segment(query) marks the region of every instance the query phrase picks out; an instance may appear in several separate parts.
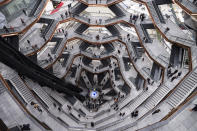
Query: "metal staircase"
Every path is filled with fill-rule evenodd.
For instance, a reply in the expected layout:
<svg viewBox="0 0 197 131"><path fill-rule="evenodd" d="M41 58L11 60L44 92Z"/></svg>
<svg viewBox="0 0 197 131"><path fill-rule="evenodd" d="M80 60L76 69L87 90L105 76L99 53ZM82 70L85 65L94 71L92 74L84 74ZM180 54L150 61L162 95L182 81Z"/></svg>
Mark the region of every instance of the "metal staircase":
<svg viewBox="0 0 197 131"><path fill-rule="evenodd" d="M175 108L180 104L195 90L197 86L197 69L193 69L195 70L185 79L184 80L176 89L169 98L167 102L170 105L174 108Z"/></svg>
<svg viewBox="0 0 197 131"><path fill-rule="evenodd" d="M13 74L13 75L10 80L10 81L14 86L18 93L19 93L26 103L30 103L34 98L31 92L30 91L19 76L17 74Z"/></svg>

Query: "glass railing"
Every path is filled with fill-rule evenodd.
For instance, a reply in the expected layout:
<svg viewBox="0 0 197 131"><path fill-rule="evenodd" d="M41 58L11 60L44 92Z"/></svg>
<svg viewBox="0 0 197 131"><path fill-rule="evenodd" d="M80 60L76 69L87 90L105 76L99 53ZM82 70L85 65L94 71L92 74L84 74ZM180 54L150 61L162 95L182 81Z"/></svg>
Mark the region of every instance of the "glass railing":
<svg viewBox="0 0 197 131"><path fill-rule="evenodd" d="M166 57L162 55L158 55L160 56L157 56L157 61L159 58L159 61L166 65L170 64L169 63L169 58Z"/></svg>
<svg viewBox="0 0 197 131"><path fill-rule="evenodd" d="M165 20L159 8L156 4L155 1L152 1L152 4L155 10L155 12L157 15L161 23L165 23Z"/></svg>
<svg viewBox="0 0 197 131"><path fill-rule="evenodd" d="M166 42L163 37L162 39L161 37L161 42L164 47L169 54L171 53L171 48Z"/></svg>
<svg viewBox="0 0 197 131"><path fill-rule="evenodd" d="M70 15L77 19L84 21L88 23L91 18L78 15L79 14L74 14L76 15Z"/></svg>
<svg viewBox="0 0 197 131"><path fill-rule="evenodd" d="M37 2L41 0L25 0L25 2L20 0L15 0L13 1L12 1L5 5L1 6L0 11L1 12L4 14L8 22L13 20L18 17L22 14L23 14L23 10L25 10L27 14L31 13L29 11L33 10L34 4L35 6ZM29 10L30 8L32 10ZM28 10L26 10L27 8Z"/></svg>
<svg viewBox="0 0 197 131"><path fill-rule="evenodd" d="M178 43L185 44L188 46L194 46L195 44L195 42L191 40L190 40L180 37L175 36L171 34L170 35L168 38Z"/></svg>
<svg viewBox="0 0 197 131"><path fill-rule="evenodd" d="M91 12L87 11L89 12L85 11L82 13L82 16L96 16L100 15L98 16L102 15L103 17L113 17L115 16L111 13L103 12ZM105 16L103 16L103 15L104 15Z"/></svg>
<svg viewBox="0 0 197 131"><path fill-rule="evenodd" d="M115 16L115 17L107 19L106 21L105 19L105 23L109 23L113 21L121 20L126 16L120 16L122 17L118 16Z"/></svg>
<svg viewBox="0 0 197 131"><path fill-rule="evenodd" d="M101 38L104 40L111 40L116 38L120 38L117 36L105 36Z"/></svg>
<svg viewBox="0 0 197 131"><path fill-rule="evenodd" d="M184 6L189 10L194 13L197 13L197 5L196 5L189 0L174 0L176 1Z"/></svg>
<svg viewBox="0 0 197 131"><path fill-rule="evenodd" d="M191 40L193 40L191 31L184 25L183 26L185 30L182 32L183 33L185 34L185 36L189 36L189 38L191 38ZM165 28L165 27L163 27L163 25L159 23L157 23L157 24L159 28ZM175 23L171 19L168 19L168 22ZM154 9L152 9L152 7L149 2L149 4L150 6L149 7L150 7L150 9L154 10ZM179 39L179 38L177 38L177 36L176 36L176 40L180 40L181 38ZM157 17L157 15L155 15L152 13L152 15L154 15L155 17ZM172 35L168 32L166 34ZM178 26L179 29L181 30L180 27ZM191 44L190 42L187 42L189 44L190 43ZM174 24L175 26L176 24ZM184 41L186 41L186 39ZM190 41L190 40L187 40ZM172 37L171 37L172 38ZM181 40L182 41L182 40ZM192 42L192 41L191 42Z"/></svg>
<svg viewBox="0 0 197 131"><path fill-rule="evenodd" d="M168 37L167 38L178 43L188 46L193 46L195 43L196 42L190 39L183 38L181 37L175 36L168 31L168 32L164 34ZM161 24L156 25L159 26L157 27L161 29L159 30L163 30L163 31L167 28L163 26L165 25ZM188 35L187 35L183 32L187 38ZM172 22L170 19L169 22ZM178 26L176 24L173 25ZM180 28L179 26L178 28Z"/></svg>
<svg viewBox="0 0 197 131"><path fill-rule="evenodd" d="M25 24L20 23L22 24L18 26L17 24L18 27L14 27L14 22L12 25L8 23L4 28L0 29L0 34L9 34L19 32L21 31L34 21L36 18L37 17L33 17L29 18L26 22L25 20ZM36 16L41 12L39 11L43 9L43 6L41 5L39 5L39 10L38 8L36 12L38 13L35 15L34 13L34 16ZM26 10L27 14L33 9L30 8L26 9L22 8L25 10ZM42 1L41 4L45 4L46 2L47 1ZM19 12L19 16L15 16L18 17L22 14L20 13ZM11 19L10 20L10 21L14 19L13 18L14 18L16 17L11 16L14 17ZM8 19L10 18L5 18ZM22 9L21 10L22 12Z"/></svg>
<svg viewBox="0 0 197 131"><path fill-rule="evenodd" d="M169 17L171 21L179 26L179 28L183 29L183 32L191 38L189 39L195 40L193 36L193 34L187 26L182 22L180 20L177 16L177 15L171 3L169 6L171 9L172 16L169 16Z"/></svg>
<svg viewBox="0 0 197 131"><path fill-rule="evenodd" d="M44 60L38 60L38 63L37 64L41 67L47 66L45 65L51 63L48 59L46 59Z"/></svg>
<svg viewBox="0 0 197 131"><path fill-rule="evenodd" d="M160 23L160 19L159 16L158 16L156 11L154 7L152 2L148 2L147 4L149 9L150 9L151 14L155 22L156 23Z"/></svg>
<svg viewBox="0 0 197 131"><path fill-rule="evenodd" d="M27 54L31 52L36 51L35 49L31 47L26 47L28 48L23 49L25 48L20 48L20 50L18 50L24 54Z"/></svg>

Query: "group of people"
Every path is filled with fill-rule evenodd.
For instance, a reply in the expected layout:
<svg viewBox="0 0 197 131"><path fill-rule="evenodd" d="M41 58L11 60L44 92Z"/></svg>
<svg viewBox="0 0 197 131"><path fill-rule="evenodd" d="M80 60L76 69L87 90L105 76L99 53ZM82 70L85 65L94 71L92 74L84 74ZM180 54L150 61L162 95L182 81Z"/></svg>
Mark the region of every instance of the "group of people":
<svg viewBox="0 0 197 131"><path fill-rule="evenodd" d="M86 102L86 107L87 105L88 109L97 111L99 107L102 102L101 103L101 98L99 98L98 102L100 103L95 102L91 100L90 102L90 100Z"/></svg>
<svg viewBox="0 0 197 131"><path fill-rule="evenodd" d="M164 32L165 35L170 29L169 27L168 27L167 26Z"/></svg>
<svg viewBox="0 0 197 131"><path fill-rule="evenodd" d="M57 108L59 112L61 111L61 107L59 107ZM57 107L56 103L53 103L53 106L56 107Z"/></svg>
<svg viewBox="0 0 197 131"><path fill-rule="evenodd" d="M116 112L119 108L118 104L115 104L115 107L113 108Z"/></svg>
<svg viewBox="0 0 197 131"><path fill-rule="evenodd" d="M137 117L138 115L138 110L135 111L131 113L131 118Z"/></svg>
<svg viewBox="0 0 197 131"><path fill-rule="evenodd" d="M124 113L121 113L120 111L119 116L123 117L125 115L125 111Z"/></svg>
<svg viewBox="0 0 197 131"><path fill-rule="evenodd" d="M49 63L53 61L53 56L52 58L51 54L48 53L47 57L48 55L48 60L47 58L43 60L41 60L41 62L42 64L47 63Z"/></svg>
<svg viewBox="0 0 197 131"><path fill-rule="evenodd" d="M159 109L156 109L152 114L153 115L158 113L162 110Z"/></svg>
<svg viewBox="0 0 197 131"><path fill-rule="evenodd" d="M43 112L39 105L36 103L32 101L30 104L35 108L33 109L36 109L40 112L42 113Z"/></svg>
<svg viewBox="0 0 197 131"><path fill-rule="evenodd" d="M139 15L132 15L132 14L130 15L130 21L131 21L131 23L133 22L135 24L138 19ZM133 21L134 21L134 22Z"/></svg>
<svg viewBox="0 0 197 131"><path fill-rule="evenodd" d="M67 105L68 110L71 111L72 109L73 108L69 105Z"/></svg>
<svg viewBox="0 0 197 131"><path fill-rule="evenodd" d="M101 1L100 2L100 4L102 0L97 0L96 0L96 4L98 4L99 2L97 1Z"/></svg>
<svg viewBox="0 0 197 131"><path fill-rule="evenodd" d="M154 81L149 78L147 78L147 81L149 85L153 85L154 83Z"/></svg>
<svg viewBox="0 0 197 131"><path fill-rule="evenodd" d="M66 37L68 36L68 32L67 31L66 32L64 28L61 28L57 29L57 33L56 31L57 35L59 33L62 34L60 33L64 34L65 38Z"/></svg>
<svg viewBox="0 0 197 131"><path fill-rule="evenodd" d="M97 24L101 24L102 23L102 19L99 19L95 21L96 23ZM89 18L89 22L90 24L90 20ZM99 23L98 22L99 20Z"/></svg>
<svg viewBox="0 0 197 131"><path fill-rule="evenodd" d="M101 39L100 38L99 34L98 36L97 34L95 38L97 39L95 40L97 40Z"/></svg>
<svg viewBox="0 0 197 131"><path fill-rule="evenodd" d="M117 96L118 97L114 97L114 101L115 105L113 109L116 111L119 110L118 102L119 100L124 98L126 96L122 95L121 95L120 91ZM120 116L121 116L121 115L120 114Z"/></svg>
<svg viewBox="0 0 197 131"><path fill-rule="evenodd" d="M9 31L7 27L5 26L3 26L3 28L5 31L5 32L9 33Z"/></svg>
<svg viewBox="0 0 197 131"><path fill-rule="evenodd" d="M66 33L64 28L61 28L57 29L58 34L59 33L64 33L62 34Z"/></svg>
<svg viewBox="0 0 197 131"><path fill-rule="evenodd" d="M29 45L25 48L28 50L30 46L34 51L35 51L39 49L37 45L38 44L32 45L31 46L31 41L27 39L27 44Z"/></svg>
<svg viewBox="0 0 197 131"><path fill-rule="evenodd" d="M168 66L167 73L167 77L172 80L170 81L172 82L176 79L181 76L182 72L183 71L178 71L177 67L173 68L171 64Z"/></svg>
<svg viewBox="0 0 197 131"><path fill-rule="evenodd" d="M65 12L65 16L66 18L70 16L71 14L70 10L69 10ZM62 14L60 14L61 18L64 19L64 15Z"/></svg>
<svg viewBox="0 0 197 131"><path fill-rule="evenodd" d="M139 17L141 21L145 21L144 20L146 17L144 13L139 14L141 15L136 14L138 15L133 14L135 15L131 14L130 17L131 24L133 22L135 24Z"/></svg>
<svg viewBox="0 0 197 131"><path fill-rule="evenodd" d="M21 131L27 131L31 130L30 125L31 124L22 124L24 125L20 125Z"/></svg>

